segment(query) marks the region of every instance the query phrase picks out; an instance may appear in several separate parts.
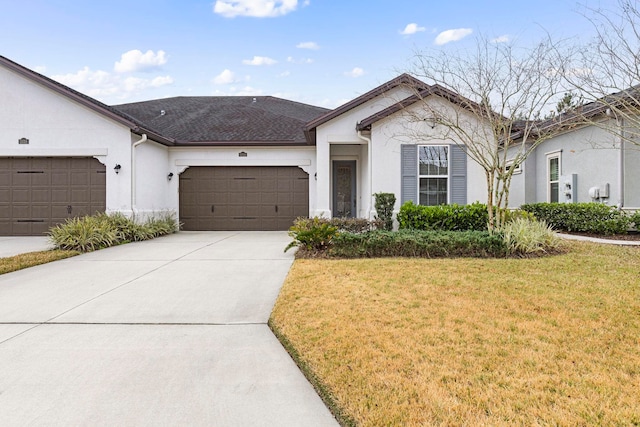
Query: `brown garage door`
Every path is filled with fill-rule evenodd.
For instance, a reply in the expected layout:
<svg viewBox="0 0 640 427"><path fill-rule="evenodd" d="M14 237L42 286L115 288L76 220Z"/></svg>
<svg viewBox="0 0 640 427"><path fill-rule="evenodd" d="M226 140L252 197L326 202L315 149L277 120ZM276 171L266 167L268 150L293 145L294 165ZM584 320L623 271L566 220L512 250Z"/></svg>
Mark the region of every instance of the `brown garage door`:
<svg viewBox="0 0 640 427"><path fill-rule="evenodd" d="M105 210L106 192L105 177L105 166L93 158L69 158L39 157L37 158L0 158L0 235L40 235L47 232L51 226L62 222L68 218L90 214Z"/></svg>
<svg viewBox="0 0 640 427"><path fill-rule="evenodd" d="M297 167L189 167L180 177L180 218L184 230L288 230L295 218L301 216L308 216L308 191L309 187L308 174Z"/></svg>

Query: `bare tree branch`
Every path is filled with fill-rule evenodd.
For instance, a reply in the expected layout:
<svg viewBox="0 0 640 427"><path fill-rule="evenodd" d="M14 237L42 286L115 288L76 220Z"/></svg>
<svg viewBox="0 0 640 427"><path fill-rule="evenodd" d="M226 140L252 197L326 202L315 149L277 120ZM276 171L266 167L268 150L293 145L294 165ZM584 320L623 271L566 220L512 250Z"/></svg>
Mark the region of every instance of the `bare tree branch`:
<svg viewBox="0 0 640 427"><path fill-rule="evenodd" d="M504 220L504 209L508 204L510 182L515 170L539 144L557 134L561 128L557 126L541 126L539 118L557 102L559 96L567 90L563 86L563 73L558 71L566 68L570 56L563 52L560 45L547 38L532 48L526 49L503 43L495 43L483 37L478 37L474 52L431 50L416 52L411 73L430 84L429 88L413 88L418 106L404 106L403 112L409 124L404 135L414 141L445 140L462 146L469 157L484 170L488 188L487 203L491 229L499 228ZM424 119L433 118L437 124L433 129L425 128Z"/></svg>

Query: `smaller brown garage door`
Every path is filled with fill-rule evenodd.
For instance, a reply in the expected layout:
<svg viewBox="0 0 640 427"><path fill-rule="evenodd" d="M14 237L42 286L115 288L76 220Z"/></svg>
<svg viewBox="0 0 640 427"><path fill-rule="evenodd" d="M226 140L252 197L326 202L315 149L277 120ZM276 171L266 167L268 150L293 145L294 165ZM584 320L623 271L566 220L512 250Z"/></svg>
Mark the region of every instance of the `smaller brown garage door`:
<svg viewBox="0 0 640 427"><path fill-rule="evenodd" d="M295 218L308 215L309 196L308 198L309 181L308 174L297 167L190 167L180 175L180 218L184 230L287 230L292 224Z"/></svg>
<svg viewBox="0 0 640 427"><path fill-rule="evenodd" d="M68 218L105 211L106 193L105 166L93 158L71 158L37 157L35 158L0 158L0 235L43 235L53 225L63 222Z"/></svg>

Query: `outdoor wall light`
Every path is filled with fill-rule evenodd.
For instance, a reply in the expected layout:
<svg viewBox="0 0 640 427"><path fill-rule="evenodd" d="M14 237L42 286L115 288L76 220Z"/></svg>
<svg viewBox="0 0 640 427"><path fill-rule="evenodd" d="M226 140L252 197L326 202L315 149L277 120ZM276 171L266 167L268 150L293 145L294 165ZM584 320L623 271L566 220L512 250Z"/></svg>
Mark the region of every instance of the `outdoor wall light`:
<svg viewBox="0 0 640 427"><path fill-rule="evenodd" d="M171 181L174 175L171 171L167 176L167 178L170 182Z"/></svg>
<svg viewBox="0 0 640 427"><path fill-rule="evenodd" d="M121 165L120 164L116 164L114 168L115 173L117 174L119 173L121 169Z"/></svg>
<svg viewBox="0 0 640 427"><path fill-rule="evenodd" d="M29 139L24 137L23 137L18 140L19 145L20 144L29 144Z"/></svg>

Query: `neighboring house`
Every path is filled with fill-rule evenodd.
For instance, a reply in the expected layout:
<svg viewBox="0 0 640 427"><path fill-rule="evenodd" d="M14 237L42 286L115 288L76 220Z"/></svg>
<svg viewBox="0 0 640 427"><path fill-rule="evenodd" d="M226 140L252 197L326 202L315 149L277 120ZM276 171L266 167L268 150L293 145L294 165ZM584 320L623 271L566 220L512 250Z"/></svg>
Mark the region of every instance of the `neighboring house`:
<svg viewBox="0 0 640 427"><path fill-rule="evenodd" d="M565 121L578 120L575 116L586 115L589 123L600 122L600 125L590 124L574 125L541 143L520 167L514 172L510 189L510 207L517 207L525 203L546 202L574 203L583 202L597 202L633 211L640 209L640 140L637 145L627 140L623 141L615 133L616 121L608 116L606 107L592 103L583 107L585 111L565 114L545 123L549 126L556 126Z"/></svg>
<svg viewBox="0 0 640 427"><path fill-rule="evenodd" d="M32 235L45 233L49 227L70 217L104 211L142 218L168 212L176 214L186 230L286 230L297 216L338 216L372 218L375 214L373 193L390 192L397 196L396 210L407 200L425 204L457 203L464 204L487 199L483 170L456 144L438 137L438 128L425 122L413 123L404 112L421 106L414 102L412 86L428 93L426 100L448 108L457 108L455 97L440 87L427 85L408 75L402 75L333 110L329 110L269 96L243 97L178 97L113 106L106 105L0 56L0 235ZM614 150L596 151L579 142L587 139L579 129L545 142L514 177L511 195L512 204L552 200L563 184L546 168L558 168L558 176L576 174L578 192L574 200L586 201L584 194L589 186L610 183L609 200L618 197L614 184L620 157ZM638 184L638 154L625 151L627 202L639 205ZM414 138L406 130L418 126L423 139Z"/></svg>

